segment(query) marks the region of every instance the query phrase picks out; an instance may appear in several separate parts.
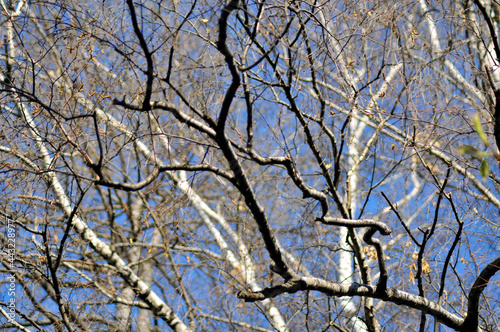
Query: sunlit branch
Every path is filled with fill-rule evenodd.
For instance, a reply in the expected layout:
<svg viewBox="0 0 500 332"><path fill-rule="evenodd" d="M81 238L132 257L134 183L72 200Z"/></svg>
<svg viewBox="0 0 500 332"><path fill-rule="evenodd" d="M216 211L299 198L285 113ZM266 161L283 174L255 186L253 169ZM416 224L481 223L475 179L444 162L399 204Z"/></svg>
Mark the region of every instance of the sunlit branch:
<svg viewBox="0 0 500 332"><path fill-rule="evenodd" d="M20 330L20 331L29 332L31 331L20 324L15 320L11 319L8 313L0 306L0 312L12 325L12 327L14 327ZM34 325L32 326L36 326L39 328L41 327L33 321L31 322L30 323ZM7 306L6 303L5 306ZM8 328L7 325L6 328Z"/></svg>
<svg viewBox="0 0 500 332"><path fill-rule="evenodd" d="M385 224L381 222L370 219L359 219L361 220L353 219L336 218L328 217L322 217L315 220L328 225L334 225L341 226L358 228L365 227L372 227L379 231L383 235L391 235L391 229Z"/></svg>
<svg viewBox="0 0 500 332"><path fill-rule="evenodd" d="M486 99L483 93L475 87L467 82L463 76L452 62L448 58L444 57L443 61L445 66L449 71L451 76L459 83L461 88L463 88L470 93L476 97L480 102L480 103L484 103ZM422 12L425 17L430 36L430 42L432 46L432 50L433 54L442 54L442 49L439 40L438 30L431 15L431 11L428 10L427 4L425 0L419 0L420 7Z"/></svg>
<svg viewBox="0 0 500 332"><path fill-rule="evenodd" d="M247 250L245 246L241 243L241 239L237 237L223 218L212 210L192 188L186 178L185 172L181 172L178 176L174 173L166 171L178 188L185 193L216 240L221 250L225 253L224 257L228 260L233 267L240 271L244 271L246 280L253 289L257 290L259 287L256 282L254 272L254 268ZM102 120L124 133L135 141L142 154L152 162L159 163L159 167L168 167L160 162L156 161L153 152L140 140L136 139L134 133L109 114L97 107L96 112ZM234 254L229 248L228 244L212 222L210 218L217 220L231 237L237 243L244 261L243 267ZM283 330L285 324L279 312L274 305L267 302L265 303L269 308L269 313L278 327ZM176 108L166 104L156 103L159 108L172 111L177 112ZM189 124L187 117L178 111L180 121ZM167 150L171 148L163 135L161 141ZM89 105L82 94L80 101L82 105ZM129 104L122 104L122 106L133 109L136 106ZM214 133L211 129L199 123L199 125L204 127L209 133ZM158 131L160 128L155 125Z"/></svg>
<svg viewBox="0 0 500 332"><path fill-rule="evenodd" d="M136 292L152 309L157 315L163 319L175 330L179 332L189 330L180 319L167 304L160 299L156 293L151 290L123 260L120 256L109 247L110 246L97 237L97 236L80 217L76 216L72 219L72 224L77 233L98 253L112 265L116 267L123 278L128 284L134 288ZM30 129L32 137L39 150L44 168L49 168L52 163L52 159L40 135L33 124L34 122L31 115L22 103L18 102L17 105ZM49 186L53 191L56 199L62 208L64 213L68 216L72 215L72 210L70 201L56 175L52 170L45 173L45 178Z"/></svg>
<svg viewBox="0 0 500 332"><path fill-rule="evenodd" d="M314 290L321 292L330 296L363 296L378 299L400 305L404 305L427 313L433 316L447 326L457 330L461 329L464 320L450 313L436 303L426 298L415 295L390 287L381 292L377 286L373 286L354 283L350 284L341 284L310 277L303 277L296 279L292 279L285 283L277 286L266 288L259 292L253 292L241 291L237 296L249 302L260 301L267 298L273 298L286 293L295 293L299 291Z"/></svg>
<svg viewBox="0 0 500 332"><path fill-rule="evenodd" d="M168 172L175 185L185 193L216 240L221 250L226 254L226 258L232 266L243 273L246 281L252 290L256 290L260 288L256 282L255 267L248 249L240 237L236 234L222 215L212 210L194 190L189 184L186 176L186 172L182 171L179 174ZM286 331L287 329L281 314L274 304L269 301L265 301L264 304L276 328L281 331ZM229 248L228 244L222 235L212 222L211 219L216 220L237 246L241 257L241 263ZM160 135L160 141L166 150L171 150L170 143L165 135ZM141 150L149 159L151 154L146 145L141 145ZM158 133L163 133L162 129L156 121L153 121L153 126ZM230 181L235 182L234 177ZM278 240L276 239L279 248Z"/></svg>

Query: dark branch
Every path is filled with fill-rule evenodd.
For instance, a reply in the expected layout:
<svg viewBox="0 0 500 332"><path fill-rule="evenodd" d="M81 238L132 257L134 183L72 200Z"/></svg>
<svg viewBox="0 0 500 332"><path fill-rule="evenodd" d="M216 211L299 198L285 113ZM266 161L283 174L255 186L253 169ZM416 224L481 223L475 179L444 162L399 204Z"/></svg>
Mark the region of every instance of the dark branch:
<svg viewBox="0 0 500 332"><path fill-rule="evenodd" d="M238 9L239 4L239 0L231 0L224 8L221 16L219 20L219 37L217 43L217 48L222 55L223 55L231 73L232 79L231 85L226 92L222 105L217 125L217 130L218 134L223 134L226 122L231 104L240 85L240 78L235 63L234 58L226 44L227 36L227 21L232 11Z"/></svg>
<svg viewBox="0 0 500 332"><path fill-rule="evenodd" d="M131 18L134 31L139 40L139 43L144 53L146 60L147 65L146 74L147 78L145 94L142 106L142 111L149 111L152 92L152 89L154 78L153 72L154 68L152 54L149 50L147 43L143 35L138 23L136 14L134 4L132 0L126 0L127 4L129 8Z"/></svg>
<svg viewBox="0 0 500 332"><path fill-rule="evenodd" d="M490 279L500 270L500 257L498 257L487 265L481 272L474 283L469 294L467 316L462 327L461 331L476 331L478 327L479 304L480 297L483 292L485 288L488 284Z"/></svg>

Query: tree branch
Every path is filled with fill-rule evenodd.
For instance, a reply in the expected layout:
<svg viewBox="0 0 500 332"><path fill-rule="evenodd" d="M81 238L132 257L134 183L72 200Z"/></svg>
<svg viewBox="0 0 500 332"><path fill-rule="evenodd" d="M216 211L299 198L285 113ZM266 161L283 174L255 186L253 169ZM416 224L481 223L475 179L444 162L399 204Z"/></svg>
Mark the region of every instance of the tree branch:
<svg viewBox="0 0 500 332"><path fill-rule="evenodd" d="M498 257L490 263L482 270L480 274L476 279L469 293L468 304L467 316L463 324L461 331L476 331L478 328L479 304L480 297L484 290L488 284L490 279L500 270L500 257Z"/></svg>
<svg viewBox="0 0 500 332"><path fill-rule="evenodd" d="M231 0L224 8L221 16L219 20L219 35L217 43L217 48L224 57L225 61L229 68L232 77L232 81L224 97L217 125L217 131L218 135L223 135L226 122L229 113L230 107L241 81L234 61L234 57L226 45L227 35L227 21L229 16L233 10L237 10L239 5L239 0Z"/></svg>
<svg viewBox="0 0 500 332"><path fill-rule="evenodd" d="M425 312L433 316L447 326L454 329L458 330L462 327L464 320L452 314L436 303L426 298L401 291L391 287L387 288L384 292L380 291L377 286L371 286L357 283L347 284L342 284L311 277L304 277L289 280L284 284L272 287L266 288L259 292L254 292L242 291L237 294L238 297L243 299L248 302L260 301L267 298L273 298L285 293L294 293L298 291L315 290L330 296L363 296L381 300L399 305L402 305Z"/></svg>
<svg viewBox="0 0 500 332"><path fill-rule="evenodd" d="M150 104L152 92L152 89L154 78L153 72L154 68L152 54L149 50L147 43L138 24L137 17L135 10L134 3L132 0L126 0L130 13L131 18L134 31L139 40L139 43L144 53L145 59L146 57L147 68L145 73L147 77L146 87L144 99L142 105L141 111L146 112L150 110Z"/></svg>

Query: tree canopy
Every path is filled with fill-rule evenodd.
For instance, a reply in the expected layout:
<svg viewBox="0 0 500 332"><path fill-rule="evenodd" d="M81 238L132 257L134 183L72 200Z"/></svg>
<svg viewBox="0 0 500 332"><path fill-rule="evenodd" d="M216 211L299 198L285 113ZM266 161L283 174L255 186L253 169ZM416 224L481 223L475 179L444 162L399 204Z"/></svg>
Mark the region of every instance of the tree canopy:
<svg viewBox="0 0 500 332"><path fill-rule="evenodd" d="M398 1L235 0L15 1L0 0L0 229L0 277L0 331L391 331L500 331L499 277L500 141L500 4L495 0L408 0Z"/></svg>

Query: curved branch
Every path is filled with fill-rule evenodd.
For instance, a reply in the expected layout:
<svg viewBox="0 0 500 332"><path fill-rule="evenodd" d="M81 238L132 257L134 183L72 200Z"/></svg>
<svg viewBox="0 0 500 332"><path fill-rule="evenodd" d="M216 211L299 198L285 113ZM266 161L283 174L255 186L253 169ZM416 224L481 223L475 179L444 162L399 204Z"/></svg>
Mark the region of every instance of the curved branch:
<svg viewBox="0 0 500 332"><path fill-rule="evenodd" d="M464 324L464 319L452 314L436 303L425 298L390 287L383 292L380 291L377 286L373 286L355 283L349 284L342 284L311 277L303 277L301 278L292 279L281 285L266 288L259 292L254 292L242 291L237 294L238 297L248 302L260 301L267 298L272 298L285 293L294 293L298 291L315 290L330 296L362 296L377 299L396 304L405 306L422 311L433 316L447 326L459 331Z"/></svg>
<svg viewBox="0 0 500 332"><path fill-rule="evenodd" d="M391 229L385 224L381 222L370 219L364 219L358 220L339 218L326 217L322 217L315 220L328 225L334 225L341 226L358 228L363 227L370 227L374 228L379 231L383 235L391 235Z"/></svg>
<svg viewBox="0 0 500 332"><path fill-rule="evenodd" d="M137 191L142 189L150 184L157 178L160 173L160 168L155 167L153 171L143 180L136 183L124 183L106 179L102 179L100 178L95 181L95 184L126 191Z"/></svg>
<svg viewBox="0 0 500 332"><path fill-rule="evenodd" d="M490 279L500 270L500 257L498 257L490 263L482 270L480 274L476 279L469 293L468 306L467 316L464 322L463 327L460 331L476 331L478 327L479 303L479 299L485 288L488 284Z"/></svg>
<svg viewBox="0 0 500 332"><path fill-rule="evenodd" d="M391 229L385 224L381 222L370 219L356 220L339 218L323 217L315 220L328 225L333 225L357 228L362 227L370 227L364 234L363 239L367 244L374 246L377 252L377 255L380 273L380 277L377 285L380 292L384 292L387 286L388 274L386 264L386 257L380 242L380 241L372 236L378 231L383 235L391 235Z"/></svg>
<svg viewBox="0 0 500 332"><path fill-rule="evenodd" d="M180 170L191 171L208 171L220 176L230 181L234 180L234 177L230 174L216 167L209 165L167 165L165 166L155 167L153 171L148 175L146 179L136 183L130 183L118 182L110 180L104 179L99 179L95 181L95 184L101 185L112 188L127 191L136 191L140 190L144 188L150 184L158 177L160 173L168 171Z"/></svg>
<svg viewBox="0 0 500 332"><path fill-rule="evenodd" d="M217 48L224 57L227 64L230 70L232 78L231 84L224 97L217 125L217 133L223 135L226 122L229 113L229 109L238 88L239 88L241 80L238 73L234 60L234 58L226 44L227 36L227 21L229 16L233 10L237 10L239 5L239 0L231 0L224 8L221 16L219 20L219 35L217 43Z"/></svg>
<svg viewBox="0 0 500 332"><path fill-rule="evenodd" d="M374 246L377 252L378 263L379 267L380 275L379 280L377 284L377 287L381 293L385 292L387 286L388 274L386 263L386 257L379 239L373 237L377 229L371 226L364 234L363 239L367 244Z"/></svg>

